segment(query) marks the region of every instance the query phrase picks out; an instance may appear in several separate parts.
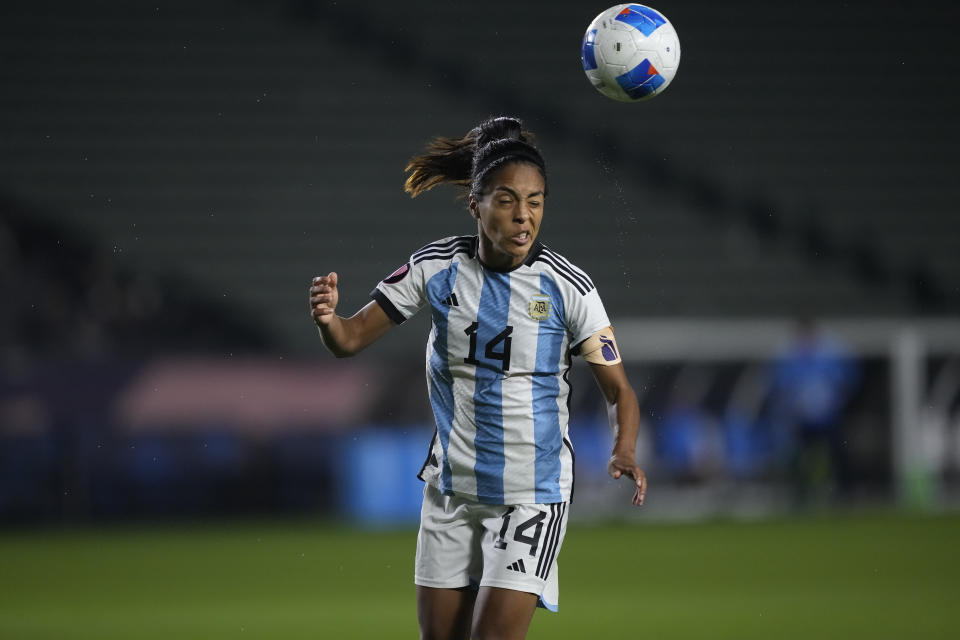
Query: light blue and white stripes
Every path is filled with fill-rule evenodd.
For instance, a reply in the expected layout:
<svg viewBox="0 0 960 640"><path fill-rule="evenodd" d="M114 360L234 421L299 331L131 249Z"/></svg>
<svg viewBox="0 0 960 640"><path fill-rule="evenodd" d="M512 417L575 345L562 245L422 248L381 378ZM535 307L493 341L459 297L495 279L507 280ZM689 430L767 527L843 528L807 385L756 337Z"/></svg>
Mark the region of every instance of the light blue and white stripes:
<svg viewBox="0 0 960 640"><path fill-rule="evenodd" d="M410 262L410 275L378 286L380 304L396 304L404 317L415 311L410 302L419 299L431 309L433 326L427 348L427 382L438 434L421 476L445 493L495 504L553 503L570 499L573 479L572 450L563 443L567 436L569 385L565 382L571 346L610 324L598 296L587 276L561 256L545 249L511 272L497 272L484 268L465 242L458 242L438 253L431 245Z"/></svg>

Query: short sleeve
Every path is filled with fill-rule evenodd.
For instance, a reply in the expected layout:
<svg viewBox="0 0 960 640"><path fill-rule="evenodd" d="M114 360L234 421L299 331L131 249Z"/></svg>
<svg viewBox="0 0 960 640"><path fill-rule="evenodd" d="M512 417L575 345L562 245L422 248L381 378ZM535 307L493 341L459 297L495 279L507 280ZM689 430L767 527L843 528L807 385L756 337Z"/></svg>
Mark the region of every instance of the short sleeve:
<svg viewBox="0 0 960 640"><path fill-rule="evenodd" d="M411 259L380 282L370 294L394 323L400 324L412 316L426 304L425 285L422 268Z"/></svg>
<svg viewBox="0 0 960 640"><path fill-rule="evenodd" d="M610 326L610 322L596 288L593 288L584 295L573 294L567 302L568 309L566 314L567 328L570 334L570 344L575 347L598 331Z"/></svg>

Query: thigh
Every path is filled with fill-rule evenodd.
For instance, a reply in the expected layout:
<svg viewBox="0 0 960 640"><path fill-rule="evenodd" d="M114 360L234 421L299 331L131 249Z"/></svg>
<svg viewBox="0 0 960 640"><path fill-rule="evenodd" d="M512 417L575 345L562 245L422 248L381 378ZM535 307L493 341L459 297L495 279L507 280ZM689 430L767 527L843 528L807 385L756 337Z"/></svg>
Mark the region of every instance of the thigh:
<svg viewBox="0 0 960 640"><path fill-rule="evenodd" d="M452 589L417 586L417 606L421 640L467 640L470 636L474 607L477 591L470 587Z"/></svg>
<svg viewBox="0 0 960 640"><path fill-rule="evenodd" d="M559 592L557 559L566 531L568 502L548 504L527 504L504 507L492 512L482 520L485 531L482 544L483 560L483 575L480 582L480 587L495 587L534 594L539 597L541 606L557 612Z"/></svg>
<svg viewBox="0 0 960 640"><path fill-rule="evenodd" d="M521 640L525 638L538 603L538 596L533 593L497 587L483 586L479 590L474 608L472 630L472 640Z"/></svg>
<svg viewBox="0 0 960 640"><path fill-rule="evenodd" d="M482 531L473 512L473 504L455 497L442 495L437 489L429 484L425 487L415 561L415 584L421 587L453 590L470 586L475 590L479 583L482 571L482 554L480 546Z"/></svg>

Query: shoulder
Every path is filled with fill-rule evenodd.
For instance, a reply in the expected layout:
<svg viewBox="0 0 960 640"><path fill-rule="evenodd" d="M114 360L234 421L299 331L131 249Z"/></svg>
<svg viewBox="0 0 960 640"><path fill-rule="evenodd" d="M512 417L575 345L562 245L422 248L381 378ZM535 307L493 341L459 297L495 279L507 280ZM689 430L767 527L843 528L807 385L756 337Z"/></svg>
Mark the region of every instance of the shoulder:
<svg viewBox="0 0 960 640"><path fill-rule="evenodd" d="M558 282L562 282L576 290L580 295L584 296L594 290L595 286L587 274L561 254L542 244L529 266L549 272Z"/></svg>
<svg viewBox="0 0 960 640"><path fill-rule="evenodd" d="M473 258L475 250L476 236L470 235L451 236L426 244L411 255L410 262L412 266L428 260L440 260L449 261L461 253Z"/></svg>

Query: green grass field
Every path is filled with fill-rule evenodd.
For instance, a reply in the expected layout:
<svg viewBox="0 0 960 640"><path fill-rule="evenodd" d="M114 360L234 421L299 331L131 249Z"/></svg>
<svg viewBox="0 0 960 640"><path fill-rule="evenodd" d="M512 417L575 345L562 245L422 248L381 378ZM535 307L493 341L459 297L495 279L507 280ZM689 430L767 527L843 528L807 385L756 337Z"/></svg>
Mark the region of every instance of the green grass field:
<svg viewBox="0 0 960 640"><path fill-rule="evenodd" d="M960 638L960 516L920 517L875 515L749 523L571 527L560 558L561 613L537 612L529 637L554 640L615 637L665 639L912 638ZM363 532L325 524L290 523L0 534L0 639L300 638L417 638L412 573L415 531Z"/></svg>

